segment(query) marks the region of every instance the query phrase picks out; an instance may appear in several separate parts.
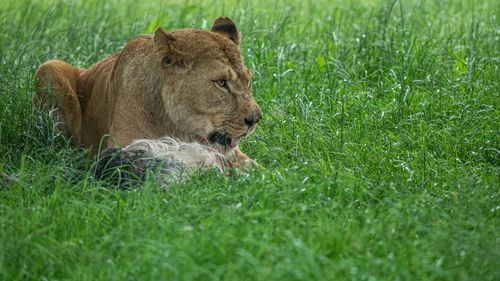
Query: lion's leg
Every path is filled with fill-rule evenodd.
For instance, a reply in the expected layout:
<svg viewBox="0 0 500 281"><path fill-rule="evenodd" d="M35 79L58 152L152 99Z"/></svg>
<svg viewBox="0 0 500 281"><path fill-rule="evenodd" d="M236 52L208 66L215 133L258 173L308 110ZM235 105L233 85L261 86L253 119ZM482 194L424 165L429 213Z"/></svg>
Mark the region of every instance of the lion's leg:
<svg viewBox="0 0 500 281"><path fill-rule="evenodd" d="M262 169L262 168L257 162L253 160L245 154L238 148L240 147L236 147L234 151L234 161L239 164L246 168L250 168L254 167L258 169Z"/></svg>
<svg viewBox="0 0 500 281"><path fill-rule="evenodd" d="M82 115L80 103L77 94L77 80L80 73L84 69L79 69L59 60L51 60L41 65L34 76L37 83L35 89L34 104L38 106L43 106L44 110L48 112L53 108L57 108L58 122L60 122L58 127L64 136L68 138L72 137L75 144L80 144L81 140L81 135Z"/></svg>

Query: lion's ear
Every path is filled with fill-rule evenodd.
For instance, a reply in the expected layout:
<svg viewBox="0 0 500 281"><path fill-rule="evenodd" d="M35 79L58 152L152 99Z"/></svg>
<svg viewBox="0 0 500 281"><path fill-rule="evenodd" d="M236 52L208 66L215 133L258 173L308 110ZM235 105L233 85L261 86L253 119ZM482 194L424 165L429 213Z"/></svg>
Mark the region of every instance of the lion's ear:
<svg viewBox="0 0 500 281"><path fill-rule="evenodd" d="M240 42L240 38L238 30L234 22L228 17L220 17L216 19L215 19L214 23L211 29L211 31L219 33L226 36L231 40L238 46Z"/></svg>
<svg viewBox="0 0 500 281"><path fill-rule="evenodd" d="M183 61L183 53L176 48L176 38L170 33L165 32L160 26L155 30L154 39L154 43L158 54L161 60L162 65L167 68L173 66L183 66L184 62Z"/></svg>

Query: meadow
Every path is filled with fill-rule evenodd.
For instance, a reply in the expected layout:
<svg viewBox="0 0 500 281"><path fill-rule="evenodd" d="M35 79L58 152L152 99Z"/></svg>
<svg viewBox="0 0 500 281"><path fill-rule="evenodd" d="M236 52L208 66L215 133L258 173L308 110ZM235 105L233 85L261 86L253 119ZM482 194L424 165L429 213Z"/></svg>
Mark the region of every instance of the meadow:
<svg viewBox="0 0 500 281"><path fill-rule="evenodd" d="M57 1L1 0L0 13L0 280L403 280L500 280L500 2L492 0L476 1L447 0L443 1L330 0L250 1L118 1ZM168 30L186 27L209 29L214 19L222 14L233 18L242 36L241 53L253 76L253 94L265 114L254 134L241 141L242 150L267 168L227 177L210 172L196 174L189 181L164 187L149 178L137 188L126 190L92 178L88 173L89 155L84 149L74 147L58 133L53 116L34 112L32 105L35 69L45 61L57 58L84 69L123 47L134 35L152 32L158 25Z"/></svg>

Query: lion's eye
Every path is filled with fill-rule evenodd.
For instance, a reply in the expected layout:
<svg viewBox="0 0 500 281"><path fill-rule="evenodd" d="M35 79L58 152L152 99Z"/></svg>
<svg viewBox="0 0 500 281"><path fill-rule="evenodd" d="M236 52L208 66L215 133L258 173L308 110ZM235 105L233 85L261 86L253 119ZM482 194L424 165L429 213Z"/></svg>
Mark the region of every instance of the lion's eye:
<svg viewBox="0 0 500 281"><path fill-rule="evenodd" d="M215 81L217 84L219 86L226 89L229 93L231 92L226 80L223 79Z"/></svg>
<svg viewBox="0 0 500 281"><path fill-rule="evenodd" d="M221 80L217 80L216 82L218 85L219 86L225 88L227 87L227 81L222 79Z"/></svg>

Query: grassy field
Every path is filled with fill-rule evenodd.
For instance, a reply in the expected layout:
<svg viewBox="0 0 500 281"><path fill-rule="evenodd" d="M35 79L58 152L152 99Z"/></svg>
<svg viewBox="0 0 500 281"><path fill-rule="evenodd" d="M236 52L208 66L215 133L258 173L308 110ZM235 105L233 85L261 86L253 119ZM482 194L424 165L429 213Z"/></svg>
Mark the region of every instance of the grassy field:
<svg viewBox="0 0 500 281"><path fill-rule="evenodd" d="M0 12L0 280L500 280L500 3L496 1L352 1L348 0L232 1L48 1L2 0ZM88 67L124 46L136 34L152 32L158 24L167 30L188 27L208 29L217 15L232 16L242 35L241 55L254 75L254 96L265 114L256 133L241 142L242 149L269 169L227 178L210 173L196 175L186 183L173 184L166 190L150 179L138 190L123 191L88 177L88 156L84 150L73 147L58 134L51 116L32 113L33 74L41 63L58 57L78 67Z"/></svg>

